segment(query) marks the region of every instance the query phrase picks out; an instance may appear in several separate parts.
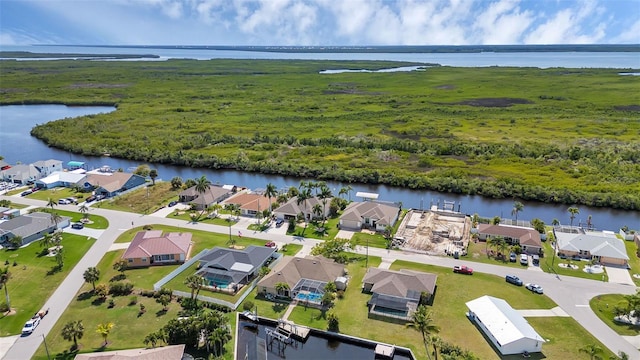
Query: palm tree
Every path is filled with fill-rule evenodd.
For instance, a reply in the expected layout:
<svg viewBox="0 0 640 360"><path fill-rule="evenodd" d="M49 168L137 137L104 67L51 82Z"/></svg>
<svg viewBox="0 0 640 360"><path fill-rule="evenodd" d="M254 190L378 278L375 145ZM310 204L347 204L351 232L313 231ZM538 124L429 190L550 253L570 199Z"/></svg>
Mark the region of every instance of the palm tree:
<svg viewBox="0 0 640 360"><path fill-rule="evenodd" d="M16 235L9 239L9 242L12 247L17 248L18 248L23 245L23 237L19 235Z"/></svg>
<svg viewBox="0 0 640 360"><path fill-rule="evenodd" d="M506 251L508 250L509 246L509 244L503 239L502 241L498 242L496 246L499 253L501 253L501 255L504 263L505 261L506 263Z"/></svg>
<svg viewBox="0 0 640 360"><path fill-rule="evenodd" d="M62 220L62 216L55 212L52 212L51 215L51 220L52 224L56 225L56 229L57 228L57 224L61 222Z"/></svg>
<svg viewBox="0 0 640 360"><path fill-rule="evenodd" d="M56 201L49 197L47 200L47 204L46 206L51 208L52 212L54 208L54 207L58 205Z"/></svg>
<svg viewBox="0 0 640 360"><path fill-rule="evenodd" d="M98 333L102 336L104 341L103 346L103 347L107 347L107 342L108 336L114 326L114 324L110 322L106 322L108 323L101 323L97 326L96 331Z"/></svg>
<svg viewBox="0 0 640 360"><path fill-rule="evenodd" d="M279 295L285 296L286 292L290 289L290 287L287 283L283 282L279 282L275 284L275 289Z"/></svg>
<svg viewBox="0 0 640 360"><path fill-rule="evenodd" d="M308 217L306 211L307 213L307 200L313 197L309 188L305 188L299 192L296 202L297 202L297 205L303 204L304 208L303 216L304 215L305 226L303 230L303 236L307 227L307 223Z"/></svg>
<svg viewBox="0 0 640 360"><path fill-rule="evenodd" d="M435 360L439 359L438 358L438 355L439 349L442 345L442 340L437 335L433 335L430 337L430 341L431 343L433 348L433 352Z"/></svg>
<svg viewBox="0 0 640 360"><path fill-rule="evenodd" d="M224 344L232 338L228 327L224 326L218 326L212 331L210 333L207 339L208 341L214 343L214 356L222 356L222 351Z"/></svg>
<svg viewBox="0 0 640 360"><path fill-rule="evenodd" d="M64 263L64 249L60 247L59 246L56 250L55 259L57 264L60 269L63 267Z"/></svg>
<svg viewBox="0 0 640 360"><path fill-rule="evenodd" d="M5 297L8 309L11 310L10 298L8 292L8 286L7 284L11 277L11 273L8 266L4 267L6 268L0 270L0 288L4 287L5 293Z"/></svg>
<svg viewBox="0 0 640 360"><path fill-rule="evenodd" d="M322 217L323 211L323 209L321 205L319 204L315 204L312 208L312 212L316 218L318 218Z"/></svg>
<svg viewBox="0 0 640 360"><path fill-rule="evenodd" d="M515 201L513 205L513 208L511 214L516 216L515 217L516 224L517 226L518 217L518 213L523 211L524 207L524 206L521 202L517 201Z"/></svg>
<svg viewBox="0 0 640 360"><path fill-rule="evenodd" d="M151 169L149 172L149 176L152 181L152 185L155 185L155 180L159 175L157 169Z"/></svg>
<svg viewBox="0 0 640 360"><path fill-rule="evenodd" d="M79 208L79 213L80 211L83 215L83 219L88 219L89 215L89 207L85 204L87 203L83 203Z"/></svg>
<svg viewBox="0 0 640 360"><path fill-rule="evenodd" d="M194 189L202 198L204 201L204 193L208 190L210 189L211 182L207 179L205 175L202 175L201 177L195 180L195 187ZM203 208L201 213L198 218L200 218L204 213L207 207L207 205L203 200L202 204Z"/></svg>
<svg viewBox="0 0 640 360"><path fill-rule="evenodd" d="M95 282L99 281L100 271L95 267L90 267L83 273L83 277L86 283L92 283L93 291L95 291Z"/></svg>
<svg viewBox="0 0 640 360"><path fill-rule="evenodd" d="M272 211L272 204L271 199L272 197L276 197L278 194L276 186L271 183L266 184L266 189L264 195L268 198L269 202L269 211L270 215Z"/></svg>
<svg viewBox="0 0 640 360"><path fill-rule="evenodd" d="M342 188L341 188L340 192L348 195L348 199L350 203L351 199L350 194L353 189L351 185L348 185Z"/></svg>
<svg viewBox="0 0 640 360"><path fill-rule="evenodd" d="M570 213L570 226L572 226L574 220L577 214L579 214L579 209L576 207L569 207L567 211Z"/></svg>
<svg viewBox="0 0 640 360"><path fill-rule="evenodd" d="M321 199L323 205L323 209L322 218L323 219L322 224L324 227L325 218L324 214L326 214L326 206L327 200L333 196L332 192L331 191L328 186L324 185L323 184L320 188L320 193L318 196L319 199Z"/></svg>
<svg viewBox="0 0 640 360"><path fill-rule="evenodd" d="M62 338L68 341L73 341L74 345L73 344L73 349L77 349L78 345L77 340L82 339L84 332L84 327L81 319L76 321L71 321L65 324L61 332Z"/></svg>
<svg viewBox="0 0 640 360"><path fill-rule="evenodd" d="M555 217L552 221L552 225L555 226L561 225L560 224L560 223L558 219L556 218Z"/></svg>
<svg viewBox="0 0 640 360"><path fill-rule="evenodd" d="M591 360L602 360L602 359L599 355L603 353L603 349L597 345L591 343L579 349L579 352L587 354L589 356Z"/></svg>
<svg viewBox="0 0 640 360"><path fill-rule="evenodd" d="M486 240L487 246L487 247L492 248L496 247L495 248L497 249L500 245L500 244L504 242L504 238L500 236L494 236L496 237L492 237Z"/></svg>
<svg viewBox="0 0 640 360"><path fill-rule="evenodd" d="M421 333L426 352L429 359L432 357L429 354L428 344L430 340L430 335L439 332L439 329L433 322L432 314L425 305L419 305L415 312L411 316L411 321L405 325L408 327L412 327Z"/></svg>
<svg viewBox="0 0 640 360"><path fill-rule="evenodd" d="M195 297L197 297L196 290L198 293L202 286L203 282L203 277L193 274L185 278L184 283L187 287L191 289L191 300L194 300Z"/></svg>

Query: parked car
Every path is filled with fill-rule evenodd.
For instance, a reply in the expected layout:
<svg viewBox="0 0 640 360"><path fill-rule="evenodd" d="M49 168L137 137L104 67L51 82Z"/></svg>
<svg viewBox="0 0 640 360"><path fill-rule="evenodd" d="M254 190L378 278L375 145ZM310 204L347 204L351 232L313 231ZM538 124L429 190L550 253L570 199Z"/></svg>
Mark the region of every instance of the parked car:
<svg viewBox="0 0 640 360"><path fill-rule="evenodd" d="M175 206L178 202L174 200L174 201L169 202L168 206L171 207Z"/></svg>
<svg viewBox="0 0 640 360"><path fill-rule="evenodd" d="M72 203L67 199L59 199L57 204L64 205Z"/></svg>
<svg viewBox="0 0 640 360"><path fill-rule="evenodd" d="M517 260L517 254L513 252L511 252L509 258L510 262L516 262Z"/></svg>
<svg viewBox="0 0 640 360"><path fill-rule="evenodd" d="M32 194L33 191L30 189L28 190L26 190L21 193L21 195L22 197Z"/></svg>
<svg viewBox="0 0 640 360"><path fill-rule="evenodd" d="M95 200L96 200L96 196L94 195L90 195L92 196L87 197L85 201L85 202L89 203L87 202L91 202Z"/></svg>
<svg viewBox="0 0 640 360"><path fill-rule="evenodd" d="M275 224L277 228L281 227L283 225L284 221L283 219L277 219Z"/></svg>
<svg viewBox="0 0 640 360"><path fill-rule="evenodd" d="M506 281L507 282L518 286L522 286L523 284L522 280L518 277L514 275L506 275L505 279Z"/></svg>
<svg viewBox="0 0 640 360"><path fill-rule="evenodd" d="M94 200L98 201L102 200L106 197L103 195L96 195L96 199Z"/></svg>
<svg viewBox="0 0 640 360"><path fill-rule="evenodd" d="M464 266L457 266L457 265L453 267L453 272L455 273L459 273L463 274L472 275L473 273L473 269L463 265Z"/></svg>
<svg viewBox="0 0 640 360"><path fill-rule="evenodd" d="M70 226L74 229L82 229L84 228L84 224L80 222L76 223L74 223Z"/></svg>
<svg viewBox="0 0 640 360"><path fill-rule="evenodd" d="M532 257L532 261L533 265L539 265L539 255L533 255Z"/></svg>
<svg viewBox="0 0 640 360"><path fill-rule="evenodd" d="M22 330L22 334L25 335L29 335L33 333L33 332L39 324L41 320L41 319L40 315L36 314L30 319L26 322Z"/></svg>
<svg viewBox="0 0 640 360"><path fill-rule="evenodd" d="M520 257L520 264L523 265L528 265L528 255L526 254L521 254Z"/></svg>
<svg viewBox="0 0 640 360"><path fill-rule="evenodd" d="M538 294L543 294L543 288L539 285L532 283L528 283L525 285L526 289Z"/></svg>

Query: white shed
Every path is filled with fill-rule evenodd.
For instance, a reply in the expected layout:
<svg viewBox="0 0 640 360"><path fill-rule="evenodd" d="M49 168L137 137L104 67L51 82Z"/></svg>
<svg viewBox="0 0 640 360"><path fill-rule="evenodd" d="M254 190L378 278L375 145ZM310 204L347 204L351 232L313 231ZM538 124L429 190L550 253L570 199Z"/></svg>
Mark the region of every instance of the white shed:
<svg viewBox="0 0 640 360"><path fill-rule="evenodd" d="M340 276L342 277L337 277L335 281L336 289L339 290L345 290L347 285L348 279L345 277L344 277Z"/></svg>
<svg viewBox="0 0 640 360"><path fill-rule="evenodd" d="M542 345L545 341L531 326L526 319L510 306L505 300L486 295L468 302L466 304L469 309L468 315L470 319L476 323L483 331L502 355L519 354L526 352L532 353L542 351Z"/></svg>

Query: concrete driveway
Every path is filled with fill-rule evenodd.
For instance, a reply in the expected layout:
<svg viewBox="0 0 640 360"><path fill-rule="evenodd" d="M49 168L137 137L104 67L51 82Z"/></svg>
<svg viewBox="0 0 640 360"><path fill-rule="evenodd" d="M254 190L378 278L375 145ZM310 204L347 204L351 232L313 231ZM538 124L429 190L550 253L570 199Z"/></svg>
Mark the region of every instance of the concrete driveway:
<svg viewBox="0 0 640 360"><path fill-rule="evenodd" d="M635 285L628 270L626 269L607 266L606 269L607 274L609 277L609 282L615 283L635 286Z"/></svg>
<svg viewBox="0 0 640 360"><path fill-rule="evenodd" d="M64 234L65 233L75 234L77 235L91 237L97 239L103 234L105 230L103 229L94 229L85 227L82 229L74 229L70 226L68 227L63 229Z"/></svg>

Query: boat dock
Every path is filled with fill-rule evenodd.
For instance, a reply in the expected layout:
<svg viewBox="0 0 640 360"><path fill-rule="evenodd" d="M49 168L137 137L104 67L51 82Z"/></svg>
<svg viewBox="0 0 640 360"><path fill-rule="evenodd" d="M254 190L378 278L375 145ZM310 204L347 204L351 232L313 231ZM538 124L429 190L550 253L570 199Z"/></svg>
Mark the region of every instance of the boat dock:
<svg viewBox="0 0 640 360"><path fill-rule="evenodd" d="M305 341L309 336L310 332L310 328L303 326L297 325L290 321L283 320L279 320L277 328L286 332L287 333L291 334L291 336L299 339Z"/></svg>

